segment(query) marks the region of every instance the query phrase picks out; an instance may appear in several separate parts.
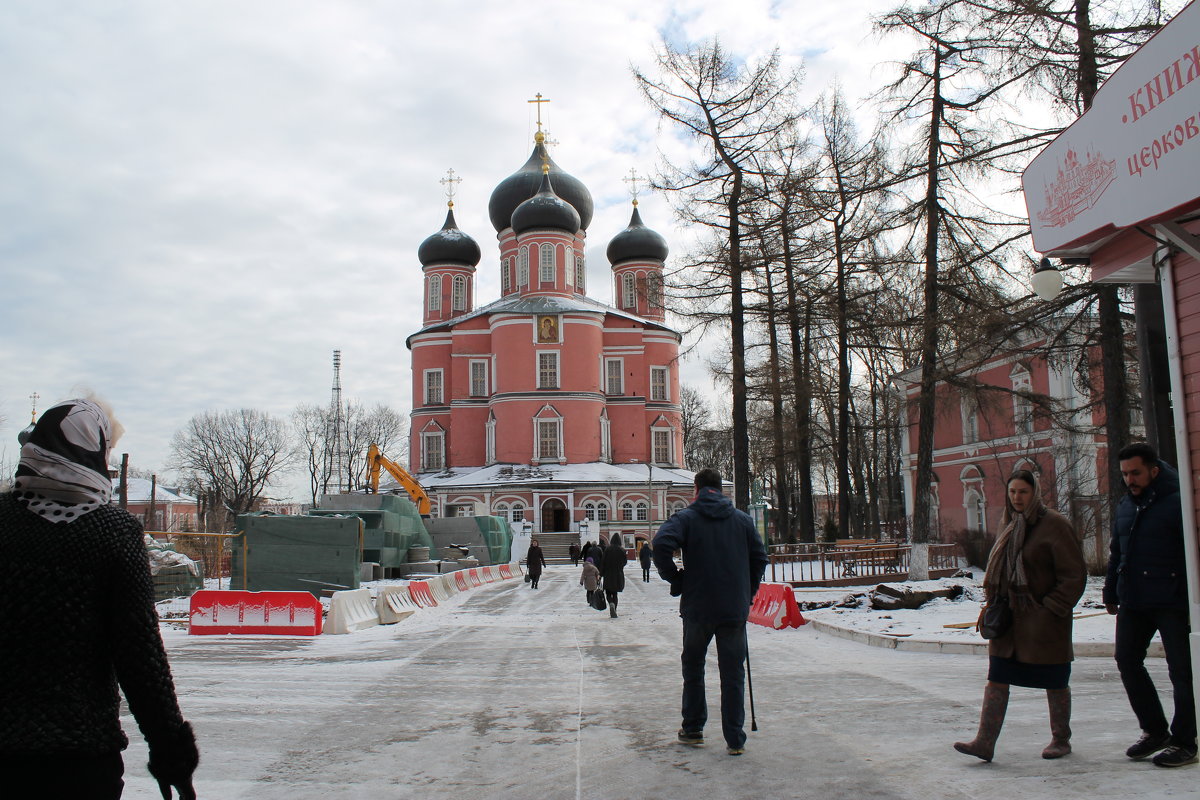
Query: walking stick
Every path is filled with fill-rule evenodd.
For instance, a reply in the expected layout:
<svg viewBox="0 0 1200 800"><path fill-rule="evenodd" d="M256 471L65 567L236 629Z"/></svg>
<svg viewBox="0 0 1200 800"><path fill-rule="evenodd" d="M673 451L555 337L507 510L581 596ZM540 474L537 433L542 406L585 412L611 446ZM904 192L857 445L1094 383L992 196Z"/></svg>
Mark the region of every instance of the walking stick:
<svg viewBox="0 0 1200 800"><path fill-rule="evenodd" d="M748 647L747 646L746 659L746 669L750 703L751 717L751 730L756 733L758 730L755 714L753 688Z"/></svg>

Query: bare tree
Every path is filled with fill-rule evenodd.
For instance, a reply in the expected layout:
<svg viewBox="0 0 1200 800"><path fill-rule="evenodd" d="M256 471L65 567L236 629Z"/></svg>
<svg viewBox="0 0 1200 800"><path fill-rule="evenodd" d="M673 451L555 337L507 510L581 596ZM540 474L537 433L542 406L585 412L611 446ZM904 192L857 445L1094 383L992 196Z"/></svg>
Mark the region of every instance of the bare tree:
<svg viewBox="0 0 1200 800"><path fill-rule="evenodd" d="M348 402L343 409L339 427L335 426L332 411L329 406L301 405L292 414L292 424L296 441L296 457L307 470L312 501L315 506L322 495L326 494L335 480L352 491L366 484L366 455L369 445L374 443L393 460L403 463L407 455L407 417L382 403L368 409L354 402ZM334 474L334 436L340 436L343 473L339 476Z"/></svg>
<svg viewBox="0 0 1200 800"><path fill-rule="evenodd" d="M187 483L199 492L202 502L214 516L210 521L226 529L235 516L252 510L264 491L292 462L294 451L283 422L259 410L240 409L221 412L207 412L193 417L183 429L175 433L171 442L171 466L179 471Z"/></svg>
<svg viewBox="0 0 1200 800"><path fill-rule="evenodd" d="M778 51L756 64L742 63L726 53L717 39L681 47L664 41L656 56L657 78L634 68L634 77L645 98L658 113L704 145L704 161L683 166L666 164L655 185L682 196L677 207L685 218L711 226L719 235L719 260L701 264L701 268L718 273L727 284L729 308L730 362L733 471L736 505L745 508L749 502L750 477L745 352L742 243L747 183L752 177L754 155L770 149L777 138L786 135L794 123L793 93L800 77L796 74L781 73Z"/></svg>
<svg viewBox="0 0 1200 800"><path fill-rule="evenodd" d="M684 384L680 386L680 414L683 444L684 464L687 469L697 471L707 466L696 459L699 449L698 437L701 431L707 429L710 423L710 410L702 394L692 386Z"/></svg>

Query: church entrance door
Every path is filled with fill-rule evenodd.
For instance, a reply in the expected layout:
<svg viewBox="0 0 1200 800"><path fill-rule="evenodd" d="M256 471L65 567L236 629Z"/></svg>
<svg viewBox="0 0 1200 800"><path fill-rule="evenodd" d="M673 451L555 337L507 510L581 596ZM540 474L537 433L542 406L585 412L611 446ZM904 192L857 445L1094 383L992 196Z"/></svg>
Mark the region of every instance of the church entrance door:
<svg viewBox="0 0 1200 800"><path fill-rule="evenodd" d="M550 498L543 503L541 511L541 532L566 532L570 530L568 510L562 500L555 498Z"/></svg>

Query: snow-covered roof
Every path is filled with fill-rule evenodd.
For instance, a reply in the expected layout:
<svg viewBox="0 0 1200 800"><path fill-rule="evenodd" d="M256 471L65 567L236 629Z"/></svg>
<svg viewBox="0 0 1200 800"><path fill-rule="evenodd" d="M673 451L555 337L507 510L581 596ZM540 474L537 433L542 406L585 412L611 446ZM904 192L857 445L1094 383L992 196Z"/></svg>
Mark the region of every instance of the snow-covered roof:
<svg viewBox="0 0 1200 800"><path fill-rule="evenodd" d="M426 326L410 336L407 341L420 334L435 330L449 328L480 316L509 313L518 314L557 314L571 312L581 312L609 314L641 323L647 327L669 332L679 337L677 332L662 324L621 310L582 295L575 295L568 297L556 295L513 295L492 302L479 308L472 312Z"/></svg>
<svg viewBox="0 0 1200 800"><path fill-rule="evenodd" d="M668 482L692 486L695 473L688 470L646 465L642 463L613 464L602 462L563 464L499 464L483 467L455 467L435 473L423 473L417 476L422 486L428 489L439 488L463 488L479 486L497 486L563 484L568 485L593 484L613 484L644 485L650 480L656 483Z"/></svg>
<svg viewBox="0 0 1200 800"><path fill-rule="evenodd" d="M132 503L149 503L151 494L151 479L127 478L127 502ZM178 490L165 487L160 483L155 488L154 492L156 504L176 503L193 504L197 502L196 498L186 495ZM119 492L120 479L115 477L112 481L112 496L115 502Z"/></svg>

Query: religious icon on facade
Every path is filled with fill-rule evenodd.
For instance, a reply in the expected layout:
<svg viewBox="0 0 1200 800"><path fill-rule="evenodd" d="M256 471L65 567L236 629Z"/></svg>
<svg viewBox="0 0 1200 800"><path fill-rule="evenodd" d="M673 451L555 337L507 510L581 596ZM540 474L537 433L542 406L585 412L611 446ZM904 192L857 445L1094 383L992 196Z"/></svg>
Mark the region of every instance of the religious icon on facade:
<svg viewBox="0 0 1200 800"><path fill-rule="evenodd" d="M554 316L539 316L537 319L537 343L557 343L559 340L558 325L558 319Z"/></svg>

